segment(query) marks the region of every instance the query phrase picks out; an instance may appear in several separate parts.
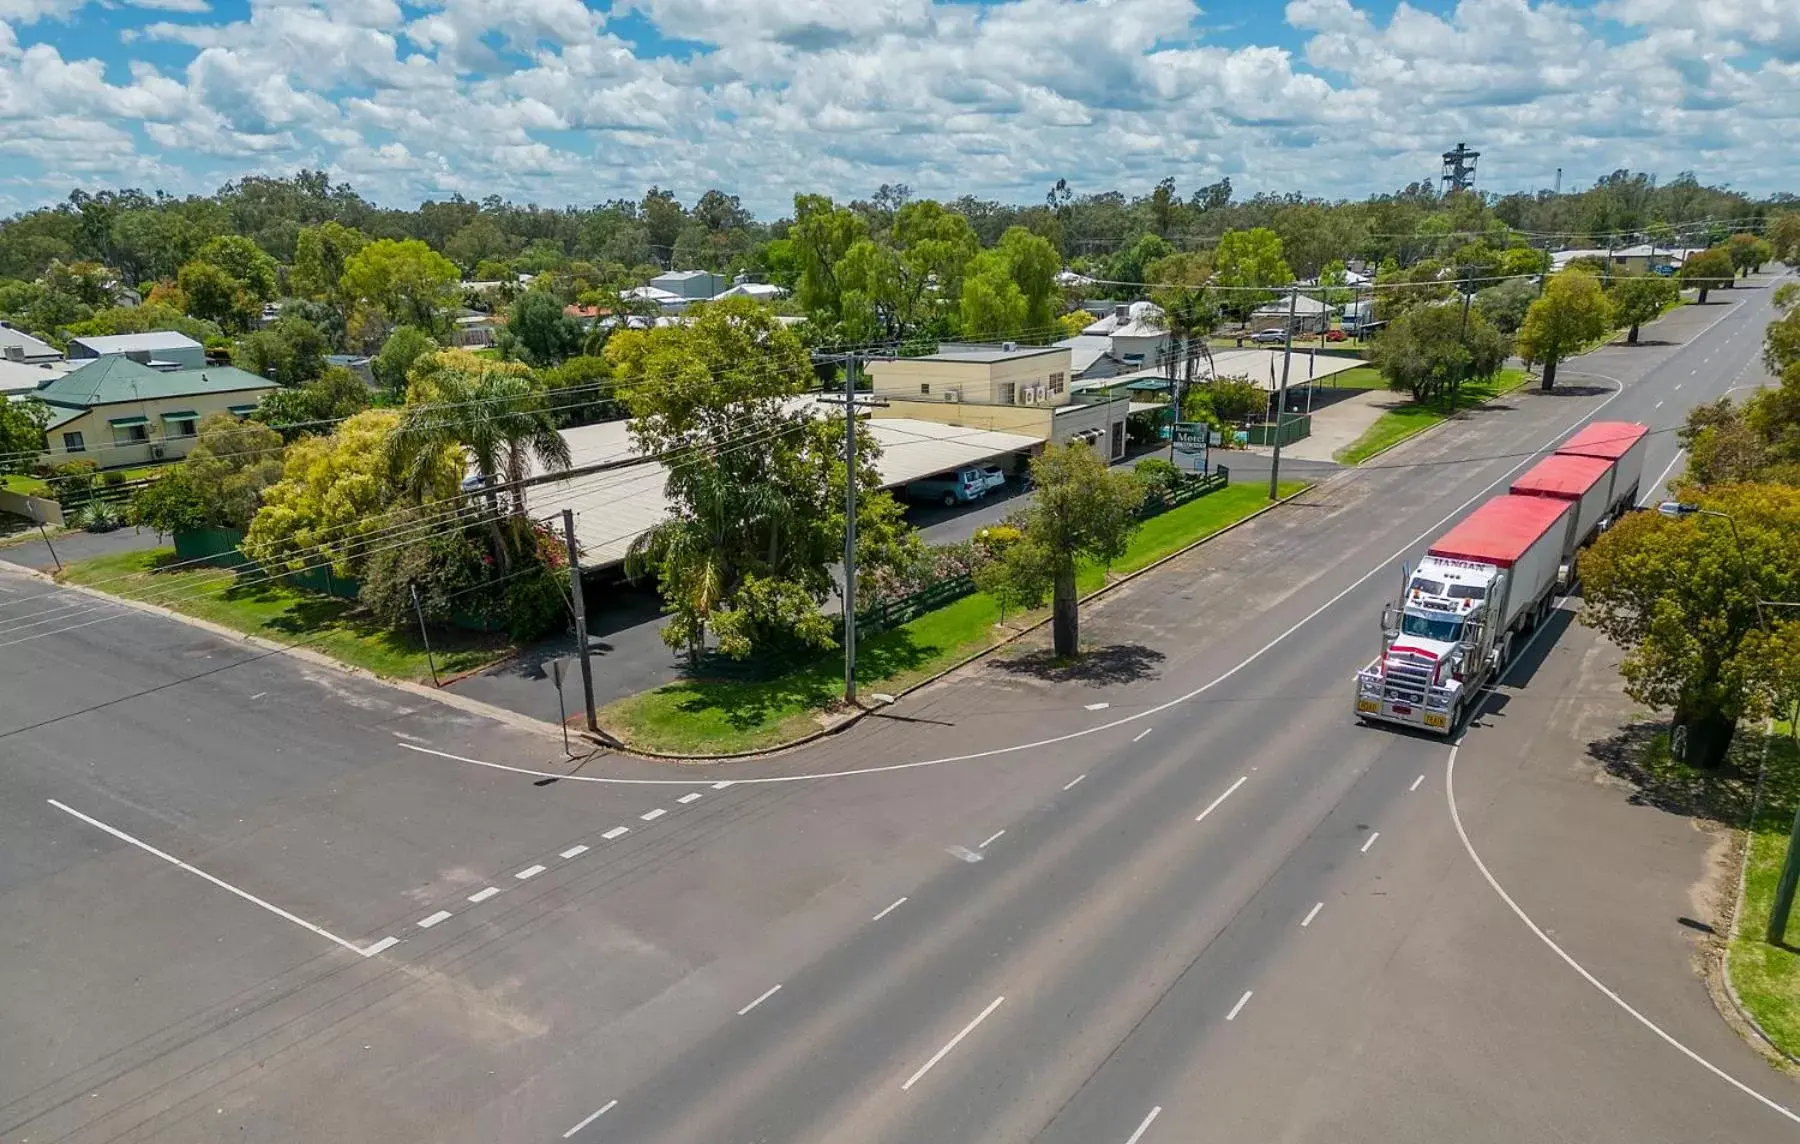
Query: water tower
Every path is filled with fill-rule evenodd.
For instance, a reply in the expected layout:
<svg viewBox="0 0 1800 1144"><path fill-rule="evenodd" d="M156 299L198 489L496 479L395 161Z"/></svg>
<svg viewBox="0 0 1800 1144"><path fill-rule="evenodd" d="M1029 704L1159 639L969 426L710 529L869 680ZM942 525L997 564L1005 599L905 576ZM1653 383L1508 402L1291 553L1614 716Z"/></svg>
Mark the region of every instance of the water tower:
<svg viewBox="0 0 1800 1144"><path fill-rule="evenodd" d="M1472 189L1476 164L1480 154L1460 142L1455 148L1442 154L1443 165L1441 179L1445 194L1455 191L1467 191Z"/></svg>

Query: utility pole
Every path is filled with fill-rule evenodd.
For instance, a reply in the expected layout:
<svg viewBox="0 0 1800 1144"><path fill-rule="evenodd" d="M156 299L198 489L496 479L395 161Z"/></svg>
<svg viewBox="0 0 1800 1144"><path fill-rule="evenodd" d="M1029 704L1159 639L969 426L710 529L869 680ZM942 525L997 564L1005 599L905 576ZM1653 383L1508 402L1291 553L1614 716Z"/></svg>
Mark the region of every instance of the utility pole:
<svg viewBox="0 0 1800 1144"><path fill-rule="evenodd" d="M846 415L845 446L846 483L843 616L844 670L844 700L848 705L856 702L855 662L856 656L856 573L855 556L858 501L856 483L856 356L853 352L846 360L844 398Z"/></svg>
<svg viewBox="0 0 1800 1144"><path fill-rule="evenodd" d="M562 513L570 574L571 601L583 686L587 730L598 732L588 637L585 616L585 605L576 540L573 509L565 508Z"/></svg>
<svg viewBox="0 0 1800 1144"><path fill-rule="evenodd" d="M1285 400L1291 363L1293 333L1297 310L1298 287L1291 287L1282 369L1276 404L1275 441L1269 481L1269 501L1278 499L1279 468L1285 413Z"/></svg>
<svg viewBox="0 0 1800 1144"><path fill-rule="evenodd" d="M1472 284L1466 274L1462 287L1462 296L1461 319L1459 333L1459 347L1463 350L1466 359L1467 347L1467 331L1472 292ZM1461 385L1465 379L1467 360L1459 360L1455 379L1452 386L1450 408L1452 415L1456 410Z"/></svg>
<svg viewBox="0 0 1800 1144"><path fill-rule="evenodd" d="M409 588L416 615L420 625L422 642L427 656L428 664L433 681L434 687L441 687L436 669L421 601L416 583L410 583Z"/></svg>

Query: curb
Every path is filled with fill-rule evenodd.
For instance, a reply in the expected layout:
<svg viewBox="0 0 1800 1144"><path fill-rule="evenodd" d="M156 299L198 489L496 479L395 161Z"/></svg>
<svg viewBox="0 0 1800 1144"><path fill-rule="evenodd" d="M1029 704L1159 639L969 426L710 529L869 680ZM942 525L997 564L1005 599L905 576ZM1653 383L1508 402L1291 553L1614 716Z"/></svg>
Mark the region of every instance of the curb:
<svg viewBox="0 0 1800 1144"><path fill-rule="evenodd" d="M1738 939L1747 884L1747 874L1754 834L1753 826L1734 832L1740 835L1742 844L1736 891L1731 918L1730 934L1720 947L1718 963L1723 991L1738 1017L1760 1039L1767 1050L1794 1065L1800 1065L1800 1058L1779 1046L1749 1011L1742 1001L1731 978L1730 961L1732 944ZM1772 730L1765 726L1765 735Z"/></svg>
<svg viewBox="0 0 1800 1144"><path fill-rule="evenodd" d="M555 737L560 745L562 729L556 725L453 693L409 681L389 678L299 645L283 644L153 604L110 594L81 585L65 583L44 572L0 559L0 569L25 576L59 588L191 626L222 638L246 644L274 654L288 654L315 666L324 667L352 677L395 689L504 724L515 729Z"/></svg>
<svg viewBox="0 0 1800 1144"><path fill-rule="evenodd" d="M1402 445L1417 439L1456 420L1457 414L1453 413L1435 422L1425 425L1377 450L1353 464L1338 462L1333 458L1332 462L1347 470L1356 470ZM1487 400L1457 411L1459 413L1481 408L1527 388L1534 378L1541 380L1541 375L1534 375L1527 369L1525 378L1514 389L1498 394Z"/></svg>
<svg viewBox="0 0 1800 1144"><path fill-rule="evenodd" d="M607 732L608 745L618 754L646 760L696 765L759 758L780 754L818 741L855 725L881 708L859 706L858 710L829 725L787 742L751 751L715 754L687 754L663 753L616 745L622 741ZM1137 570L1122 575L1078 599L1077 606L1084 605L1310 492L1316 487L1316 482L1305 482L1299 490L1182 547ZM971 664L1013 644L1051 622L1050 617L1046 617L956 661L895 693L892 698L895 702L933 684Z"/></svg>

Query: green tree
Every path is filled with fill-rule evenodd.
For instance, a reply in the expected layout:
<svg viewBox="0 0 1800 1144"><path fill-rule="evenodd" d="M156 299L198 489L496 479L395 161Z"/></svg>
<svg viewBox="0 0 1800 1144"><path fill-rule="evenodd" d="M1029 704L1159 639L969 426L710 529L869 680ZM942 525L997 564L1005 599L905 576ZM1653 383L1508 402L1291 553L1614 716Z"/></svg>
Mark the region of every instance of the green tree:
<svg viewBox="0 0 1800 1144"><path fill-rule="evenodd" d="M224 338L223 330L215 323L192 317L168 305L148 300L143 305L114 307L98 310L85 320L67 326L69 337L105 336L167 330L176 330L204 344L216 343Z"/></svg>
<svg viewBox="0 0 1800 1144"><path fill-rule="evenodd" d="M560 365L541 373L551 407L561 427L581 426L612 419L618 415L619 405L615 398L611 364L604 356L578 355L567 358Z"/></svg>
<svg viewBox="0 0 1800 1144"><path fill-rule="evenodd" d="M315 325L298 316L284 315L267 327L251 334L240 343L237 364L247 371L273 380L285 387L297 386L319 377L325 370L325 356L330 348L327 338Z"/></svg>
<svg viewBox="0 0 1800 1144"><path fill-rule="evenodd" d="M1769 259L1769 245L1752 233L1740 232L1730 236L1725 245L1725 250L1736 275L1746 275Z"/></svg>
<svg viewBox="0 0 1800 1144"><path fill-rule="evenodd" d="M152 529L160 540L173 533L207 528L214 523L212 507L204 498L185 463L167 467L159 478L139 488L133 495L127 518L130 523Z"/></svg>
<svg viewBox="0 0 1800 1144"><path fill-rule="evenodd" d="M525 292L512 305L508 315L507 328L530 365L541 367L557 364L580 348L584 331L576 320L565 315L562 302L548 291L533 289Z"/></svg>
<svg viewBox="0 0 1800 1144"><path fill-rule="evenodd" d="M1493 377L1510 353L1510 339L1501 333L1472 305L1465 320L1460 305L1438 304L1417 307L1402 314L1389 325L1371 351L1371 358L1391 389L1410 393L1414 401L1422 404L1446 395L1453 412L1461 385L1465 380Z"/></svg>
<svg viewBox="0 0 1800 1144"><path fill-rule="evenodd" d="M1119 287L1124 287L1121 292L1133 297L1140 297L1149 278L1148 267L1168 258L1175 253L1174 247L1159 235L1146 232L1129 244L1122 247L1105 265L1104 276Z"/></svg>
<svg viewBox="0 0 1800 1144"><path fill-rule="evenodd" d="M1772 616L1760 620L1757 599L1800 599L1800 489L1779 485L1747 484L1714 488L1698 496L1701 507L1730 515L1730 521L1700 516L1673 520L1649 513L1629 515L1607 530L1579 560L1584 599L1582 618L1627 652L1620 668L1628 695L1642 704L1673 709L1675 724L1687 731L1692 762L1712 766L1722 758L1739 718L1765 714L1771 689L1763 622L1786 641L1800 635L1800 623Z"/></svg>
<svg viewBox="0 0 1800 1144"><path fill-rule="evenodd" d="M499 510L498 485L503 481L513 487L508 494L513 517L525 517L526 495L518 483L531 474L533 463L542 472L564 471L571 465L568 444L558 432L543 389L525 366L478 357L466 350L450 349L422 357L414 366L400 423L390 437L386 455L395 484L419 500L428 500L443 447L462 447L475 471L496 517Z"/></svg>
<svg viewBox="0 0 1800 1144"><path fill-rule="evenodd" d="M1543 368L1541 387L1546 392L1553 390L1556 368L1562 360L1608 333L1612 327L1612 309L1597 278L1579 271L1564 271L1547 280L1543 296L1532 304L1517 334L1516 345L1519 355L1528 362L1542 363Z"/></svg>
<svg viewBox="0 0 1800 1144"><path fill-rule="evenodd" d="M50 417L49 409L43 402L34 398L15 402L0 397L0 473L27 473L46 449L44 428Z"/></svg>
<svg viewBox="0 0 1800 1144"><path fill-rule="evenodd" d="M1222 425L1241 425L1267 415L1270 403L1270 395L1267 391L1246 377L1227 376L1214 379L1204 387L1208 397L1208 405L1213 415Z"/></svg>
<svg viewBox="0 0 1800 1144"><path fill-rule="evenodd" d="M365 302L380 312L393 324L408 324L433 332L443 325L442 311L455 302L458 273L456 265L416 238L402 241L383 239L371 243L347 257L339 287L342 298L350 302Z"/></svg>
<svg viewBox="0 0 1800 1144"><path fill-rule="evenodd" d="M1538 296L1538 283L1528 278L1513 278L1477 292L1473 304L1496 329L1509 336L1515 334L1524 321L1531 304Z"/></svg>
<svg viewBox="0 0 1800 1144"><path fill-rule="evenodd" d="M1767 229L1767 239L1771 247L1771 258L1792 266L1800 263L1800 210L1789 210L1773 217Z"/></svg>
<svg viewBox="0 0 1800 1144"><path fill-rule="evenodd" d="M1043 338L1053 322L1056 293L1056 276L1061 267L1061 261L1055 247L1047 240L1021 226L1013 226L1004 232L994 250L1005 260L1008 273L1023 295L1027 306L1022 326L1036 338Z"/></svg>
<svg viewBox="0 0 1800 1144"><path fill-rule="evenodd" d="M198 425L196 442L179 466L201 503L207 506L208 523L218 527L246 529L258 508L262 490L280 478L285 445L280 434L257 420L240 420L229 412L222 411L205 416Z"/></svg>
<svg viewBox="0 0 1800 1144"><path fill-rule="evenodd" d="M396 397L403 396L410 369L419 358L440 348L436 340L426 331L414 326L403 325L395 329L387 338L371 363L371 371L377 382Z"/></svg>
<svg viewBox="0 0 1800 1144"><path fill-rule="evenodd" d="M299 297L322 301L336 301L339 297L339 287L349 258L370 243L369 237L361 231L327 219L319 225L301 228L297 236L293 266L289 280L291 293Z"/></svg>
<svg viewBox="0 0 1800 1144"><path fill-rule="evenodd" d="M389 509L395 499L386 462L387 444L402 419L398 411L386 409L360 412L341 423L329 434L300 439L287 448L281 479L262 491L262 503L242 544L243 552L265 569L293 570L329 564L338 576L357 577L374 547L391 527ZM417 487L426 503L435 504L455 498L462 475L457 447L447 443L422 459L422 484Z"/></svg>
<svg viewBox="0 0 1800 1144"><path fill-rule="evenodd" d="M1174 380L1179 370L1183 380L1192 387L1200 358L1212 360L1208 340L1221 320L1219 297L1207 287L1211 268L1193 255L1176 255L1153 264L1149 275L1163 285L1152 291L1151 299L1160 311L1149 319L1168 331L1177 344L1177 350L1169 356L1169 377Z"/></svg>
<svg viewBox="0 0 1800 1144"><path fill-rule="evenodd" d="M1263 226L1250 229L1226 231L1221 237L1213 258L1214 283L1225 292L1225 308L1241 318L1257 307L1277 297L1273 288L1293 283L1294 275L1282 256L1282 240L1276 232Z"/></svg>
<svg viewBox="0 0 1800 1144"><path fill-rule="evenodd" d="M493 217L483 214L476 217L450 237L445 244L444 253L465 270L472 270L483 261L503 259L517 251L518 245L501 227Z"/></svg>
<svg viewBox="0 0 1800 1144"><path fill-rule="evenodd" d="M960 305L961 326L965 337L981 340L1002 340L1016 337L1025 328L1030 302L1011 275L1005 257L995 251L984 251L971 262L968 274L963 283Z"/></svg>
<svg viewBox="0 0 1800 1144"><path fill-rule="evenodd" d="M1735 269L1727 250L1716 247L1687 257L1679 272L1679 278L1684 286L1698 290L1698 304L1705 304L1710 290L1730 288L1734 280Z"/></svg>
<svg viewBox="0 0 1800 1144"><path fill-rule="evenodd" d="M820 195L795 195L795 217L787 236L798 271L795 283L795 299L814 323L829 327L842 317L843 288L838 279L838 266L853 245L867 237L867 225L860 216Z"/></svg>
<svg viewBox="0 0 1800 1144"><path fill-rule="evenodd" d="M276 262L250 239L235 235L220 235L201 245L192 259L181 267L176 279L189 300L190 311L194 316L213 321L226 329L241 330L249 328L260 314L262 306L276 295Z"/></svg>
<svg viewBox="0 0 1800 1144"><path fill-rule="evenodd" d="M1633 345L1638 343L1641 325L1660 316L1664 310L1678 298L1678 291L1673 281L1658 275L1644 274L1615 279L1611 298L1615 313L1615 320L1629 327L1627 342Z"/></svg>
<svg viewBox="0 0 1800 1144"><path fill-rule="evenodd" d="M1145 501L1144 487L1130 473L1111 470L1104 459L1084 444L1050 445L1030 463L1035 492L1031 504L1023 513L1023 537L1001 556L1007 577L1018 587L1015 603L1033 607L1048 595L1052 602L1053 645L1056 656L1066 658L1079 654L1078 563L1085 560L1109 563L1124 554L1137 527L1139 511Z"/></svg>

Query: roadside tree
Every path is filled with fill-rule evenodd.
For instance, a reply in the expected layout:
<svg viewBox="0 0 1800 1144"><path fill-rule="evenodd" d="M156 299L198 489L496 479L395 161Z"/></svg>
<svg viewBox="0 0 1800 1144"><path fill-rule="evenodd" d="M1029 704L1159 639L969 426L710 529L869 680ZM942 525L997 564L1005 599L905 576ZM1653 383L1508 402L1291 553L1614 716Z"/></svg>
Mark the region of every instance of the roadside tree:
<svg viewBox="0 0 1800 1144"><path fill-rule="evenodd" d="M1730 236L1725 245L1725 250L1736 275L1745 275L1759 268L1772 257L1771 245L1751 232L1740 232Z"/></svg>
<svg viewBox="0 0 1800 1144"><path fill-rule="evenodd" d="M196 442L178 468L205 509L209 526L246 529L260 504L261 491L281 478L285 445L280 434L257 420L240 420L229 412L221 411L204 417L198 425Z"/></svg>
<svg viewBox="0 0 1800 1144"><path fill-rule="evenodd" d="M1788 210L1772 219L1767 229L1767 239L1770 243L1772 258L1792 266L1800 263L1800 210Z"/></svg>
<svg viewBox="0 0 1800 1144"><path fill-rule="evenodd" d="M1047 596L1052 600L1053 649L1057 657L1068 658L1079 654L1077 567L1083 559L1108 563L1124 554L1136 529L1145 494L1143 485L1130 473L1111 470L1104 459L1085 444L1050 445L1030 463L1035 492L1031 504L1022 515L1022 538L1009 546L998 560L1016 588L1011 599L1015 606L1036 606Z"/></svg>
<svg viewBox="0 0 1800 1144"><path fill-rule="evenodd" d="M1615 278L1611 293L1616 321L1628 326L1627 344L1638 344L1641 325L1660 316L1664 310L1678 298L1678 290L1672 280L1656 275L1646 274Z"/></svg>
<svg viewBox="0 0 1800 1144"><path fill-rule="evenodd" d="M44 428L50 417L49 407L35 397L20 401L0 399L0 473L28 473L46 448Z"/></svg>
<svg viewBox="0 0 1800 1144"><path fill-rule="evenodd" d="M1410 393L1415 403L1423 404L1445 396L1454 412L1463 381L1493 377L1504 363L1511 350L1510 339L1495 328L1479 310L1470 305L1465 321L1461 306L1441 303L1420 306L1405 312L1391 322L1372 348L1371 358L1391 389Z"/></svg>
<svg viewBox="0 0 1800 1144"><path fill-rule="evenodd" d="M1649 706L1670 708L1689 745L1688 760L1702 766L1716 765L1722 758L1740 718L1763 716L1784 685L1769 673L1777 658L1763 633L1764 624L1786 645L1800 636L1800 623L1758 610L1757 599L1791 600L1800 597L1800 489L1764 483L1717 487L1695 497L1704 508L1730 515L1730 521L1696 515L1674 520L1648 513L1629 515L1607 530L1579 559L1584 592L1583 620L1627 651L1621 666L1628 696Z"/></svg>
<svg viewBox="0 0 1800 1144"><path fill-rule="evenodd" d="M1679 271L1679 278L1683 286L1698 290L1698 304L1706 304L1710 290L1731 288L1736 271L1729 255L1723 248L1715 247L1688 257Z"/></svg>
<svg viewBox="0 0 1800 1144"><path fill-rule="evenodd" d="M1247 377L1227 377L1214 379L1200 389L1207 394L1210 411L1220 424L1232 426L1242 425L1266 415L1270 404L1270 393Z"/></svg>
<svg viewBox="0 0 1800 1144"><path fill-rule="evenodd" d="M1515 334L1522 324L1531 304L1538 297L1538 286L1535 280L1527 278L1515 278L1475 293L1473 304L1500 332L1509 336Z"/></svg>
<svg viewBox="0 0 1800 1144"><path fill-rule="evenodd" d="M1543 296L1531 305L1516 337L1517 352L1528 363L1540 363L1543 368L1541 387L1546 393L1553 390L1557 365L1567 357L1607 334L1612 327L1612 309L1597 278L1580 271L1566 271L1549 278Z"/></svg>
<svg viewBox="0 0 1800 1144"><path fill-rule="evenodd" d="M1262 227L1227 231L1221 237L1213 258L1213 282L1223 291L1224 307L1240 320L1257 307L1278 297L1275 288L1294 282L1294 275L1282 256L1282 240L1275 231Z"/></svg>
<svg viewBox="0 0 1800 1144"><path fill-rule="evenodd" d="M455 301L458 272L455 264L418 239L397 240L383 239L371 243L346 257L338 291L347 304L365 303L381 313L391 324L408 324L427 330L438 330L443 324L442 311Z"/></svg>

